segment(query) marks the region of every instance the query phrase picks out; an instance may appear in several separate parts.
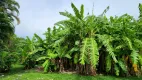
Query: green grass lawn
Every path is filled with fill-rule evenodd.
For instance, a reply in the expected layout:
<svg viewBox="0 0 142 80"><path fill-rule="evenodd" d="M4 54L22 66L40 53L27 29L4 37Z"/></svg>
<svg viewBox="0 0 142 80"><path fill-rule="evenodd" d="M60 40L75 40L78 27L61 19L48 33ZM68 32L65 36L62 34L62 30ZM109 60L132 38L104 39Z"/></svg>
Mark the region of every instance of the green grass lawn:
<svg viewBox="0 0 142 80"><path fill-rule="evenodd" d="M3 74L1 72L0 76L0 80L142 80L142 77L126 77L124 78L123 76L123 78L111 76L103 76L99 75L95 76L83 76L75 74L55 73L45 73L47 74L40 72L38 72L33 69L29 70L22 70L22 66L17 66L13 68L9 73Z"/></svg>

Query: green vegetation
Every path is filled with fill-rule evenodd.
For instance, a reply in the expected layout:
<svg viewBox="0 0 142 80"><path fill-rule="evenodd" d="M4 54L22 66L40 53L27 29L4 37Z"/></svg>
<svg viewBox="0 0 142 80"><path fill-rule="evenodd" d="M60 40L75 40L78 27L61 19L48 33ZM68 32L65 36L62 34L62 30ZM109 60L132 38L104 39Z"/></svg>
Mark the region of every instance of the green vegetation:
<svg viewBox="0 0 142 80"><path fill-rule="evenodd" d="M14 33L15 27L13 23L14 23L14 20L18 20L17 21L19 25L20 21L18 17L18 12L19 14L18 8L20 7L18 3L14 0L0 0L0 72L2 72L9 71L11 64L16 61L15 58L16 57L15 54L16 56L15 51L14 53L12 49L10 50L12 43L12 38L14 38ZM12 58L14 59L11 59Z"/></svg>
<svg viewBox="0 0 142 80"><path fill-rule="evenodd" d="M22 70L23 66L19 65L14 65L14 67L9 73L3 74L0 75L0 80L141 80L141 77L126 77L128 78L121 77L105 76L104 75L90 76L84 76L71 73L50 73L46 74L42 72L38 72L34 69L28 70Z"/></svg>
<svg viewBox="0 0 142 80"><path fill-rule="evenodd" d="M40 38L36 33L32 38L26 37L28 38L18 38L14 33L14 28L13 23L15 19L19 22L18 17L13 14L12 15L13 11L19 13L18 9L19 7L18 3L13 0L1 0L0 7L0 21L0 33L3 35L0 35L0 73L8 72L11 68L11 65L15 63L22 64L24 69L31 69L36 67L41 71L48 74L44 74L35 72L34 73L30 72L25 73L23 69L23 71L23 76L17 77L19 78L26 79L27 74L37 76L35 75L40 75L43 79L45 75L47 79L51 77L55 76L55 80L56 78L65 79L69 79L66 77L71 77L71 79L92 79L105 78L112 79L115 77L98 76L98 74L118 76L141 76L142 74L142 16L142 4L139 4L140 17L137 20L131 16L127 14L120 16L110 17L106 17L105 13L109 10L109 6L104 10L101 15L97 16L93 14L84 15L84 5L81 5L80 9L77 9L75 5L71 2L71 6L74 12L74 14L69 13L68 11L60 12L61 15L67 17L67 19L58 22L54 25L53 29L47 27L47 31L44 34L46 38L44 39ZM56 74L59 73L63 73L65 72L76 72L77 74L70 75L66 74ZM88 77L84 76L78 77L78 74L89 75ZM15 73L11 78L15 76L20 75ZM37 77L28 76L28 77L33 79ZM6 12L8 8L12 13ZM6 3L8 7L4 7ZM54 71L56 73L50 73ZM4 77L7 78L9 77Z"/></svg>

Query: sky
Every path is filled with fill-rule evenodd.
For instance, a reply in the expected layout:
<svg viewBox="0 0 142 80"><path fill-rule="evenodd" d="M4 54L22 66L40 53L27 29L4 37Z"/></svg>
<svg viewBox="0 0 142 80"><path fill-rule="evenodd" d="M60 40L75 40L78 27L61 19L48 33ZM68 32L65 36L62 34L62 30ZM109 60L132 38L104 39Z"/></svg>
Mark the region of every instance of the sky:
<svg viewBox="0 0 142 80"><path fill-rule="evenodd" d="M19 17L21 21L21 23L20 24L16 26L15 33L20 37L25 37L27 36L32 37L34 33L38 34L39 36L44 37L43 32L44 34L46 30L47 32L47 28L50 27L52 28L54 25L54 23L58 22L58 21L66 19L65 17L60 15L59 12L62 12L66 10L69 12L73 13L70 3L72 2L78 7L76 8L80 8L80 5L83 4L84 4L85 14L90 13L92 13L92 8L93 10L94 9L94 14L97 15L101 14L106 7L109 6L110 8L108 12L107 11L106 16L120 16L126 13L135 17L136 19L139 15L138 4L141 3L142 3L142 0L15 0L20 4L20 8L19 10L20 12ZM94 4L94 8L93 7L93 3Z"/></svg>

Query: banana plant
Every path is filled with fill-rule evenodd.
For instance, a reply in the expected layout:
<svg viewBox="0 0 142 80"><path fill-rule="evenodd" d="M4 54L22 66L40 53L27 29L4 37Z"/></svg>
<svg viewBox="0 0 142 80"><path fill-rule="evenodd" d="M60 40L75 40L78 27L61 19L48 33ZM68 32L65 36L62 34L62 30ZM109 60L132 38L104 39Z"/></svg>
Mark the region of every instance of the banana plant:
<svg viewBox="0 0 142 80"><path fill-rule="evenodd" d="M54 65L54 69L56 70L56 68L54 60L58 55L54 53L55 52L49 49L46 51L46 55L38 58L36 61L39 61L44 60L44 63L42 65L44 69L44 72L48 72L50 68L51 71L51 65Z"/></svg>
<svg viewBox="0 0 142 80"><path fill-rule="evenodd" d="M67 46L62 47L58 44L59 45L55 46L55 52L56 52L58 56L57 56L59 59L58 63L59 61L59 71L61 72L65 71L64 70L63 58L66 58L71 59L71 57L69 53L67 51Z"/></svg>
<svg viewBox="0 0 142 80"><path fill-rule="evenodd" d="M81 5L80 12L72 2L71 5L71 6L74 12L74 14L72 14L66 11L64 12L60 12L60 14L67 17L69 19L61 21L59 21L54 25L61 26L66 29L60 31L62 31L68 34L66 35L65 35L60 38L64 37L64 42L65 40L70 38L73 40L71 41L68 40L69 43L75 43L76 39L77 40L82 44L79 44L80 52L79 51L80 57L80 64L84 65L87 64L92 64L95 69L97 65L99 60L99 50L102 49L102 46L105 50L105 54L102 55L107 55L106 58L106 71L109 72L114 67L110 67L115 64L114 69L117 76L122 70L124 73L128 73L128 71L127 66L128 68L127 61L129 61L124 58L129 58L133 69L136 73L138 71L137 68L139 60L138 59L138 47L138 42L140 45L141 41L136 35L138 34L134 32L137 32L136 28L139 28L135 25L137 25L137 22L132 16L125 14L119 17L110 17L110 19L108 19L105 15L106 12L108 11L109 7L106 8L102 14L98 16L98 17L93 14L91 15L87 15L85 18L84 15L84 7L85 6ZM89 57L87 56L92 55ZM67 32L64 31L67 30ZM67 35L68 35L70 36L68 37ZM75 37L75 41L74 39ZM91 45L92 43L92 47Z"/></svg>
<svg viewBox="0 0 142 80"><path fill-rule="evenodd" d="M36 37L38 38L40 38L36 36L38 35L35 34L35 35L31 40L28 36L27 38L24 44L25 44L23 49L21 49L22 51L21 50L22 55L21 53L22 57L22 64L26 65L25 66L25 69L33 68L36 64L36 58L37 58L39 54L38 53L39 51L43 51L45 49L39 46L38 48L37 45L39 45L38 42L40 40L36 41ZM32 62L32 66L31 64Z"/></svg>

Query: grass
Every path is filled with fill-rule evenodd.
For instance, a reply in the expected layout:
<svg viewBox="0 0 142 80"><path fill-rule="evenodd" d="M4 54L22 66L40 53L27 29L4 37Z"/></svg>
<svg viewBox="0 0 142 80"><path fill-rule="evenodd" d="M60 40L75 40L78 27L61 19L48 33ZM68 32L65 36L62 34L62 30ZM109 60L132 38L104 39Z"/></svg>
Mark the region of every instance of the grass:
<svg viewBox="0 0 142 80"><path fill-rule="evenodd" d="M75 74L71 74L57 73L47 73L45 74L41 72L38 72L33 69L29 70L22 70L22 66L20 65L17 66L17 65L8 73L4 74L0 74L0 80L142 80L142 77L127 77L123 78L125 77L121 78L123 77L106 76L99 75L95 76L83 76Z"/></svg>

